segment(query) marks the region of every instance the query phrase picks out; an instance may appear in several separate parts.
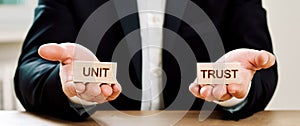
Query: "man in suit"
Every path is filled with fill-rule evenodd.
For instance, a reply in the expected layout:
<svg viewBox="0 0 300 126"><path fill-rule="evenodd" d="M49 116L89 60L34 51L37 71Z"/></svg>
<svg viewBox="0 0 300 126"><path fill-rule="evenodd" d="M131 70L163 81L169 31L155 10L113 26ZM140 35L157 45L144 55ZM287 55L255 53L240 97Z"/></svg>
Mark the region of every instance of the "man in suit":
<svg viewBox="0 0 300 126"><path fill-rule="evenodd" d="M97 0L87 1L75 0L71 1L65 0L40 0L35 12L35 20L24 42L15 77L15 88L17 96L27 111L43 113L66 119L79 120L86 118L97 109L106 109L104 106L109 103L117 109L122 110L141 110L143 107L142 99L138 100L129 98L121 93L122 90L129 90L125 84L100 85L92 84L74 83L72 80L72 64L74 60L103 61L110 62L112 58L112 53L118 42L133 30L139 28L139 18L138 14L134 14L123 19L113 25L102 39L96 54L92 52L84 46L78 44L74 44L81 28L86 20L95 10L106 2L105 0ZM226 118L233 119L240 119L251 115L256 112L264 109L269 102L275 90L277 83L277 68L275 63L270 36L267 28L265 11L262 7L260 0L210 0L194 1L198 6L210 17L221 37L226 52L223 56L226 62L241 62L242 70L241 84L216 85L182 84L180 82L181 75L178 68L178 64L169 62L175 60L170 54L164 51L162 53L162 66L168 77L161 99L165 105L159 105L158 109L164 109L169 107L178 96L180 86L184 86L190 90L190 94L184 96L184 98L198 97L189 109L200 109L204 101L215 101L219 104L218 109L224 112ZM192 49L198 62L213 62L209 57L203 46L201 38L197 37L189 25L169 15L165 15L164 27L171 29L174 27L178 27L176 32L188 42ZM129 70L130 77L136 87L142 88L142 60L143 52L139 51L133 56ZM100 104L96 107L76 102L79 99L89 102L96 102ZM130 22L130 28L125 31L123 26L126 21ZM225 102L235 98L240 100L237 102L228 104L223 102ZM139 97L143 97L143 92L135 92ZM82 55L79 56L74 54L74 50ZM223 62L221 58L215 62ZM173 109L183 109L174 107ZM163 43L169 43L164 40ZM177 24L173 22L181 22Z"/></svg>

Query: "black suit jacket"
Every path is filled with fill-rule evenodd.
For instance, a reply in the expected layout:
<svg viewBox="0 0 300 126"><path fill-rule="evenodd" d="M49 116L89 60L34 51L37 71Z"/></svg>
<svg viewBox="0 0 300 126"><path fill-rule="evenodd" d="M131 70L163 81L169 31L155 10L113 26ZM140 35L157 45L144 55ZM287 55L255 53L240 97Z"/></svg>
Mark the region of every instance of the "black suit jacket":
<svg viewBox="0 0 300 126"><path fill-rule="evenodd" d="M34 22L28 34L24 43L15 76L15 90L17 96L27 111L50 114L60 118L71 119L75 120L84 119L90 115L85 112L79 114L77 110L82 109L82 107L72 105L62 91L59 76L59 63L45 60L40 57L37 52L40 45L47 43L52 43L75 42L80 29L85 21L95 10L106 2L106 0L40 0L35 12L35 17ZM219 33L224 46L225 52L240 48L248 48L273 52L271 41L266 21L266 12L262 7L261 0L194 0L195 3L209 16ZM252 86L244 105L237 111L231 111L230 108L218 107L220 110L224 111L225 117L233 119L243 118L251 115L256 112L264 109L270 100L275 90L277 83L277 68L276 65L268 69L257 71L252 81ZM178 63L172 54L165 50L163 52L163 69L167 76L165 87L163 92L165 108L170 109L187 109L180 103L184 103L186 99L195 98L188 91L189 83L180 83L182 76ZM139 23L138 14L135 13L120 20L116 23L107 31L103 37L96 53L97 57L102 61L111 61L113 51L120 40L133 31L139 28ZM207 49L204 45L200 36L198 36L190 25L171 15L166 15L165 20L164 27L173 31L183 38L188 44L193 51L198 62L212 62L217 59L210 59ZM128 55L133 56L129 66L129 73L135 87L141 88L141 68L142 56L141 51L134 54L130 54L130 45L140 47L140 41L133 44L128 44ZM141 104L140 100L128 98L126 95L121 94L116 100L109 103L119 110L139 110ZM201 99L196 99L188 109L201 109L203 102ZM97 109L111 109L107 102L105 105L99 105ZM164 39L164 45L166 45L175 39L169 40L165 34ZM123 91L130 90L129 87L121 83ZM141 91L135 92L136 97L141 98ZM178 97L183 98L178 102L172 102ZM180 86L186 87L186 90L179 90ZM180 104L175 107L169 107L173 104ZM176 46L176 43L170 43ZM96 110L92 109L90 113ZM189 78L196 78L194 76Z"/></svg>

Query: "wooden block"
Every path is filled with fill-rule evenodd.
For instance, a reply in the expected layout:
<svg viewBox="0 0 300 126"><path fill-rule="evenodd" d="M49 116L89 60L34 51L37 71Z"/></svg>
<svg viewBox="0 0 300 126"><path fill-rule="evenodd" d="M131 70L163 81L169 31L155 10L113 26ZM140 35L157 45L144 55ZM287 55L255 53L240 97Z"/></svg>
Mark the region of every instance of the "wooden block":
<svg viewBox="0 0 300 126"><path fill-rule="evenodd" d="M110 84L117 83L116 77L117 67L117 63L111 62L104 62L86 61L74 61L73 69L74 75L73 81L76 82L89 82L102 83L106 83Z"/></svg>
<svg viewBox="0 0 300 126"><path fill-rule="evenodd" d="M197 63L197 78L198 84L230 84L234 83L235 84L240 84L240 63Z"/></svg>

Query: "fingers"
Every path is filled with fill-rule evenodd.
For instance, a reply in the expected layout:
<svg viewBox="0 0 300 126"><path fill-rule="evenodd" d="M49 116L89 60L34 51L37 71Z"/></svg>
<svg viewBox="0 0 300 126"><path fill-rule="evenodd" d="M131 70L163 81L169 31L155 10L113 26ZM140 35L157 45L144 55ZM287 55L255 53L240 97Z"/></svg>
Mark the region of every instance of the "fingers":
<svg viewBox="0 0 300 126"><path fill-rule="evenodd" d="M203 99L205 98L201 96L200 93L200 85L196 83L192 83L191 85L190 83L189 90L194 96L199 98Z"/></svg>
<svg viewBox="0 0 300 126"><path fill-rule="evenodd" d="M88 49L78 44L70 43L64 43L58 44L54 43L51 43L47 44L41 45L38 51L39 55L43 58L52 61L58 61L64 64L72 63L70 62L73 60L92 61L99 61L95 55Z"/></svg>
<svg viewBox="0 0 300 126"><path fill-rule="evenodd" d="M76 92L80 94L84 92L86 88L85 84L81 83L75 83L75 86Z"/></svg>
<svg viewBox="0 0 300 126"><path fill-rule="evenodd" d="M92 83L86 84L82 88L82 83L76 83L76 90L78 94L77 94L80 98L85 100L88 101L92 102L103 103L109 101L114 100L118 97L121 92L121 86L118 84L110 84L112 85L105 84L101 84L99 87L99 84ZM77 90L81 90L79 91L85 90L82 92L77 91Z"/></svg>
<svg viewBox="0 0 300 126"><path fill-rule="evenodd" d="M266 51L259 51L259 52L256 56L254 60L255 64L255 65L257 68L261 68L265 69L270 67L274 65L275 63L275 56L272 54Z"/></svg>
<svg viewBox="0 0 300 126"><path fill-rule="evenodd" d="M103 84L103 86L102 84L100 88L101 88L102 95L105 97L110 97L108 96L112 95L113 91L111 86L107 84Z"/></svg>
<svg viewBox="0 0 300 126"><path fill-rule="evenodd" d="M63 92L66 94L67 97L72 97L77 95L76 90L74 86L74 83L71 81L69 81L65 83L62 85Z"/></svg>
<svg viewBox="0 0 300 126"><path fill-rule="evenodd" d="M211 86L204 86L206 85L200 86L200 85L196 83L192 83L191 85L190 83L189 90L195 97L203 99L209 101L213 101L215 99L212 94L212 91L213 87Z"/></svg>
<svg viewBox="0 0 300 126"><path fill-rule="evenodd" d="M244 98L247 94L248 89L248 85L240 84L229 84L227 88L228 92L228 93L237 98Z"/></svg>
<svg viewBox="0 0 300 126"><path fill-rule="evenodd" d="M204 97L206 101L211 101L218 100L213 96L212 92L213 88L213 86L207 85L202 87L201 86L200 93L201 97Z"/></svg>
<svg viewBox="0 0 300 126"><path fill-rule="evenodd" d="M213 86L207 85L200 86L200 85L196 83L192 83L193 84L190 84L189 88L190 92L196 97L199 98L209 101L217 100L216 99L212 93L213 89Z"/></svg>
<svg viewBox="0 0 300 126"><path fill-rule="evenodd" d="M189 87L190 92L196 97L199 98L203 99L207 101L221 100L222 101L227 100L233 97L232 96L232 95L228 93L226 85L217 84L213 85L204 85L200 86L200 85L196 83L192 83Z"/></svg>
<svg viewBox="0 0 300 126"><path fill-rule="evenodd" d="M101 95L101 90L98 84L97 84L90 83L85 85L86 87L86 89L83 93L79 94L82 99L89 101L93 101L93 102L95 101L95 97L98 97L96 96Z"/></svg>
<svg viewBox="0 0 300 126"><path fill-rule="evenodd" d="M220 100L223 101L230 99L232 96L229 94L228 94L227 90L227 86L223 84L217 84L219 85L215 85L213 89L212 93L215 98L216 99L220 101Z"/></svg>
<svg viewBox="0 0 300 126"><path fill-rule="evenodd" d="M276 59L274 55L266 51L262 50L260 51L252 49L235 49L237 50L233 50L227 53L219 59L216 61L220 63L229 62L239 62L245 68L251 70L257 70L269 68L275 64Z"/></svg>
<svg viewBox="0 0 300 126"><path fill-rule="evenodd" d="M67 43L63 44L49 43L50 44L45 44L41 46L40 47L38 50L38 54L43 58L52 61L56 61L63 62L67 61L67 60L72 58L74 54L74 46L71 46L70 42L68 45Z"/></svg>
<svg viewBox="0 0 300 126"><path fill-rule="evenodd" d="M108 97L110 97L110 99L114 99L120 94L121 88L114 87L116 88L112 89L114 88L109 85L106 85L100 86L97 84L90 84L76 83L76 85L73 81L73 61L79 60L82 61L88 61L99 62L99 61L95 55L88 49L78 44L72 43L63 43L59 44L53 43L48 43L50 44L45 44L41 46L38 50L38 54L43 58L47 60L54 61L58 61L61 63L60 66L60 73L59 73L62 85L63 92L69 97L77 96L85 100L90 101L94 101L100 103L105 102ZM117 93L114 92L115 89Z"/></svg>
<svg viewBox="0 0 300 126"><path fill-rule="evenodd" d="M113 91L111 95L106 99L109 101L114 100L120 95L121 91L122 90L120 85L118 84L112 84L111 86Z"/></svg>
<svg viewBox="0 0 300 126"><path fill-rule="evenodd" d="M209 101L216 100L228 100L233 97L240 98L244 98L247 94L250 86L249 85L254 75L256 70L264 69L269 68L275 64L276 59L274 55L268 52L263 50L261 51L250 49L237 49L227 53L217 61L217 63L232 62L237 62L241 64L240 73L240 77L239 79L241 80L240 84L229 84L228 86L224 85L203 85L191 84L189 88L191 93L195 96L202 99Z"/></svg>

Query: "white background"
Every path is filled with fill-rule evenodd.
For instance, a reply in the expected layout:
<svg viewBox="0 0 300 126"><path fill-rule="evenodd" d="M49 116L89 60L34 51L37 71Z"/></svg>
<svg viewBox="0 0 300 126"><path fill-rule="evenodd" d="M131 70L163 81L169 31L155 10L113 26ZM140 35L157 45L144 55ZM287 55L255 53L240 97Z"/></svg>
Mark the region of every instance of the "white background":
<svg viewBox="0 0 300 126"><path fill-rule="evenodd" d="M299 15L300 10L299 6L300 2L299 0L264 0L264 5L268 13L268 17L269 27L273 41L274 45L275 52L279 66L279 80L278 87L274 96L267 109L300 109L300 75L299 71L300 59L300 13Z"/></svg>

